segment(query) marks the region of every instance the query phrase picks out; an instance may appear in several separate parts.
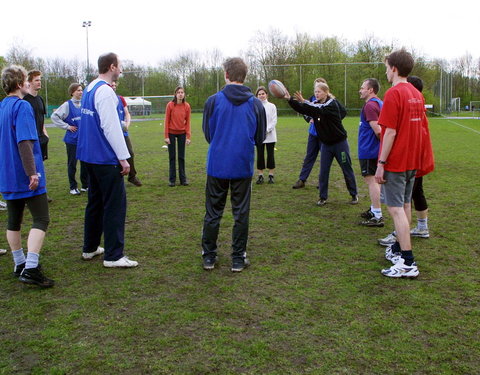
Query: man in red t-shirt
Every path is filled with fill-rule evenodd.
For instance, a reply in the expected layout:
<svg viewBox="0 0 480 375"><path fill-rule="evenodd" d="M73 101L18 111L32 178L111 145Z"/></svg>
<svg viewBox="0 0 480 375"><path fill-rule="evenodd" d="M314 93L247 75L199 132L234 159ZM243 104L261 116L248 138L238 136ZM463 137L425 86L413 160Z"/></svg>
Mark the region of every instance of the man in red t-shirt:
<svg viewBox="0 0 480 375"><path fill-rule="evenodd" d="M381 126L381 142L377 170L375 176L376 181L382 185L382 199L393 219L398 243L386 250L386 258L393 263L393 267L380 271L387 277L417 277L419 272L413 256L410 237L411 196L416 170L422 168L422 125L425 117L423 96L406 80L413 68L414 60L410 53L402 49L391 53L385 60L387 80L394 86L386 92L382 109L378 122Z"/></svg>

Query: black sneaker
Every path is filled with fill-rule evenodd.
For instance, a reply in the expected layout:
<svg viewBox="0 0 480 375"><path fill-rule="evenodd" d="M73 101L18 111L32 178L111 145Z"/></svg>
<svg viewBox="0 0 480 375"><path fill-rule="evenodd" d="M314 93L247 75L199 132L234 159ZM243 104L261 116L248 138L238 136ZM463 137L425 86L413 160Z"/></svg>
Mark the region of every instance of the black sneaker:
<svg viewBox="0 0 480 375"><path fill-rule="evenodd" d="M370 208L360 214L360 216L361 218L369 220L370 219L373 217L375 217L374 213L372 212Z"/></svg>
<svg viewBox="0 0 480 375"><path fill-rule="evenodd" d="M241 272L250 265L250 261L246 258L241 258L243 259L234 259L232 263L232 266L231 271L234 272Z"/></svg>
<svg viewBox="0 0 480 375"><path fill-rule="evenodd" d="M274 177L273 175L269 175L268 185L269 184L274 184Z"/></svg>
<svg viewBox="0 0 480 375"><path fill-rule="evenodd" d="M26 263L23 263L19 265L15 265L14 268L13 275L15 278L19 278L21 274L25 267Z"/></svg>
<svg viewBox="0 0 480 375"><path fill-rule="evenodd" d="M218 257L216 256L214 257L207 257L203 258L203 269L206 270L213 270L215 267L216 262L217 264Z"/></svg>
<svg viewBox="0 0 480 375"><path fill-rule="evenodd" d="M326 199L321 198L317 201L316 205L318 206L322 206L326 205L327 201Z"/></svg>
<svg viewBox="0 0 480 375"><path fill-rule="evenodd" d="M257 180L256 183L257 184L262 184L264 183L264 179L263 175L259 175Z"/></svg>
<svg viewBox="0 0 480 375"><path fill-rule="evenodd" d="M359 203L358 196L356 195L351 195L351 199L348 203L352 205L355 205Z"/></svg>
<svg viewBox="0 0 480 375"><path fill-rule="evenodd" d="M364 221L360 222L360 226L361 225L369 227L382 227L384 226L384 222L383 217L378 218L378 220L375 216L369 219L365 219Z"/></svg>
<svg viewBox="0 0 480 375"><path fill-rule="evenodd" d="M52 287L54 284L54 280L49 279L43 275L39 268L37 267L38 268L34 268L24 269L21 273L21 274L19 278L20 281L29 284L35 284L45 288Z"/></svg>

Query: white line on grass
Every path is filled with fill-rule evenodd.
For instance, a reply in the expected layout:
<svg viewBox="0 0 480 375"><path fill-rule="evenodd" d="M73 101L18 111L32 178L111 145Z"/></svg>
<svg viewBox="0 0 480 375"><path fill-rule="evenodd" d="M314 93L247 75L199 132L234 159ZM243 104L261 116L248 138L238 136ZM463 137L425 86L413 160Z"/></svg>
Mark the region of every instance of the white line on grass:
<svg viewBox="0 0 480 375"><path fill-rule="evenodd" d="M476 130L461 124L451 120L449 120L447 121L456 125L472 131L478 134L480 134L480 131L478 131Z"/></svg>

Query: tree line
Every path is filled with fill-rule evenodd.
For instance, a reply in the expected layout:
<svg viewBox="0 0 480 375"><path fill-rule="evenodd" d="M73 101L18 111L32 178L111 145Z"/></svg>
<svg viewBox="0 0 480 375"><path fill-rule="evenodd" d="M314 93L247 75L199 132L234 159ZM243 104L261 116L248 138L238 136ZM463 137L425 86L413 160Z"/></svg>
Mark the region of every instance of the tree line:
<svg viewBox="0 0 480 375"><path fill-rule="evenodd" d="M389 86L385 77L384 56L400 46L389 44L371 36L354 43L334 37L313 36L299 32L291 38L278 30L272 29L266 32L258 32L250 41L248 49L239 53L248 62L250 69L246 84L254 90L260 85L266 85L270 79L278 79L285 83L291 92L301 89L307 98L313 91L313 80L321 76L327 80L333 93L351 110L359 109L363 105L358 95L358 89L365 78L373 77L379 79L382 87L380 97ZM181 52L176 58L164 60L156 66L139 65L132 60L123 60L123 73L117 93L126 96L151 96L172 94L177 84L185 87L188 100L194 110L201 110L206 99L224 86L222 63L225 57L219 50L205 52L191 51ZM413 73L424 80L426 102L432 104L440 111L449 110L451 98L460 97L463 106L474 100L480 100L480 59L475 59L469 54L450 61L439 58L429 61L412 50L416 63ZM96 66L87 67L82 61L34 56L29 50L19 44L11 47L5 56L0 56L0 66L19 64L28 69L37 69L43 72L46 81L40 95L47 96L49 106L58 106L67 99L67 86L73 82L85 83L95 77ZM287 110L288 106L280 101L275 101L279 110Z"/></svg>

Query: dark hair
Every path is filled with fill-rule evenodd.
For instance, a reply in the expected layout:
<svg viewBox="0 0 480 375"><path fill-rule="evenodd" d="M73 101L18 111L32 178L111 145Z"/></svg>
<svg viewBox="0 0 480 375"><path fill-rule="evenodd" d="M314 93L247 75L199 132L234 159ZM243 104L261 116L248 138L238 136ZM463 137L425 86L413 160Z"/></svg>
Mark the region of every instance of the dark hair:
<svg viewBox="0 0 480 375"><path fill-rule="evenodd" d="M3 89L7 95L17 90L19 86L23 85L27 77L27 72L24 67L16 65L12 65L4 68L1 73L1 81Z"/></svg>
<svg viewBox="0 0 480 375"><path fill-rule="evenodd" d="M32 70L28 72L28 78L27 78L29 82L32 82L34 78L41 75L42 73L38 70Z"/></svg>
<svg viewBox="0 0 480 375"><path fill-rule="evenodd" d="M98 59L98 68L99 74L104 74L108 72L112 63L116 68L118 65L118 56L114 53L108 53L101 55Z"/></svg>
<svg viewBox="0 0 480 375"><path fill-rule="evenodd" d="M184 92L185 94L185 90L184 87L180 86L177 86L174 91L174 98L172 100L173 103L177 104L177 94L178 90L182 89ZM182 103L185 103L185 95L183 99L182 98Z"/></svg>
<svg viewBox="0 0 480 375"><path fill-rule="evenodd" d="M224 71L228 74L228 79L232 82L236 82L243 83L248 72L248 68L245 62L239 56L234 58L230 58L226 60L223 64Z"/></svg>
<svg viewBox="0 0 480 375"><path fill-rule="evenodd" d="M416 76L408 76L407 78L407 82L411 83L419 92L422 92L423 90L424 85L422 79Z"/></svg>
<svg viewBox="0 0 480 375"><path fill-rule="evenodd" d="M385 60L391 68L395 67L398 71L398 75L402 77L407 77L413 69L414 64L414 60L411 54L404 49L393 52L385 58Z"/></svg>
<svg viewBox="0 0 480 375"><path fill-rule="evenodd" d="M363 81L366 82L369 88L373 89L374 94L376 94L379 92L380 86L380 85L377 79L373 78L369 78Z"/></svg>
<svg viewBox="0 0 480 375"><path fill-rule="evenodd" d="M81 84L77 83L74 83L70 84L70 85L68 89L68 93L71 95L69 96L73 96L73 94L80 86L81 88Z"/></svg>
<svg viewBox="0 0 480 375"><path fill-rule="evenodd" d="M263 86L259 86L256 91L255 93L255 97L257 97L259 92L262 91L263 91L268 95L267 89Z"/></svg>

